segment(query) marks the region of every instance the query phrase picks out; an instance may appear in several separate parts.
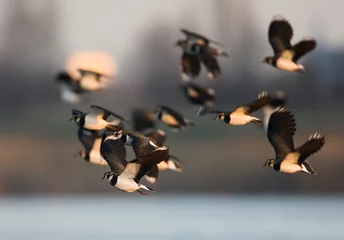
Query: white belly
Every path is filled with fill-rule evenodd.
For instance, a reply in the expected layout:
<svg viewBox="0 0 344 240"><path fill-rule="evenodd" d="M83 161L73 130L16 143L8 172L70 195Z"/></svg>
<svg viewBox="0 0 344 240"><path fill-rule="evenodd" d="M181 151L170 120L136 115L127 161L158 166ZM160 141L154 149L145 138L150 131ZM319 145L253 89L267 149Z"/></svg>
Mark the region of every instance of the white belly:
<svg viewBox="0 0 344 240"><path fill-rule="evenodd" d="M101 130L105 128L108 124L108 122L103 119L96 118L92 116L93 117L89 117L88 114L85 118L85 123L84 127L91 130Z"/></svg>
<svg viewBox="0 0 344 240"><path fill-rule="evenodd" d="M277 60L276 64L277 68L278 68L285 71L296 71L300 69L299 65L295 63L288 59L281 58Z"/></svg>
<svg viewBox="0 0 344 240"><path fill-rule="evenodd" d="M230 124L235 125L243 125L249 123L252 119L252 117L248 115L242 113L238 114L232 113L230 116Z"/></svg>
<svg viewBox="0 0 344 240"><path fill-rule="evenodd" d="M128 192L132 192L136 191L141 188L140 187L132 178L129 178L128 174L124 173L122 173L118 178L115 187L123 191Z"/></svg>
<svg viewBox="0 0 344 240"><path fill-rule="evenodd" d="M280 167L280 171L286 173L295 173L301 171L301 166L300 166L296 164L284 164L282 163Z"/></svg>
<svg viewBox="0 0 344 240"><path fill-rule="evenodd" d="M168 125L174 126L178 126L179 124L177 120L171 115L167 113L163 114L161 118L162 122L163 122Z"/></svg>

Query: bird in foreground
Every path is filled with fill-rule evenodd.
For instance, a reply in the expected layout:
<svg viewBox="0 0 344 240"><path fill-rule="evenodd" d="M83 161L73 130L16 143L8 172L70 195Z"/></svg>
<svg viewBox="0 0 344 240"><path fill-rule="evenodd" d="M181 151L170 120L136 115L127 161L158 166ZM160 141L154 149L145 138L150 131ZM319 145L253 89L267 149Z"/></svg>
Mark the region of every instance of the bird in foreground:
<svg viewBox="0 0 344 240"><path fill-rule="evenodd" d="M145 176L146 180L153 184L157 181L157 178L159 174L159 171L167 170L168 169L174 171L181 172L182 170L179 158L176 157L170 154L169 153L169 157L157 165L157 168L152 168ZM162 147L165 143L167 139L166 134L163 130L157 129L146 133L145 136L156 143L157 146Z"/></svg>
<svg viewBox="0 0 344 240"><path fill-rule="evenodd" d="M270 56L265 58L263 62L281 70L292 72L296 71L301 73L305 72L304 66L298 63L299 59L311 51L314 50L317 44L315 39L311 37L305 38L296 44L292 46L290 42L293 35L293 31L292 27L288 21L284 18L280 16L275 16L269 26L268 35L269 41L272 47L274 52L274 56Z"/></svg>
<svg viewBox="0 0 344 240"><path fill-rule="evenodd" d="M126 161L126 151L125 146L122 140L122 135L112 131L108 131L104 133L104 134L101 146L101 153L104 158L108 163L112 172L105 172L102 179L107 179L111 185L123 191L128 192L132 192L136 191L143 195L148 194L141 189L154 192L154 190L144 185L139 183L142 177L154 166L158 164L165 159L168 158L169 149L165 146L158 148L151 152L137 158L129 162Z"/></svg>
<svg viewBox="0 0 344 240"><path fill-rule="evenodd" d="M194 123L184 117L182 114L175 110L169 107L162 105L158 105L154 112L155 112L157 119L161 122L165 124L176 131L178 131L181 129L185 130L194 125Z"/></svg>
<svg viewBox="0 0 344 240"><path fill-rule="evenodd" d="M296 129L296 125L294 117L292 113L283 108L280 108L271 115L269 122L267 135L270 143L273 147L275 151L275 159L268 159L263 166L267 166L281 172L292 174L300 171L305 173L316 174L312 167L306 160L309 157L321 149L325 143L325 137L319 133L315 133L310 136L308 141L296 149L294 147L293 139Z"/></svg>
<svg viewBox="0 0 344 240"><path fill-rule="evenodd" d="M186 98L190 101L189 102L195 105L198 105L212 107L215 105L215 96L216 92L213 89L200 86L200 85L190 82L184 82L181 86Z"/></svg>
<svg viewBox="0 0 344 240"><path fill-rule="evenodd" d="M221 71L220 66L216 58L216 57L221 55L228 57L228 54L223 50L217 46L212 46L209 44L213 43L218 45L220 44L203 36L199 34L183 29L180 31L186 35L186 39L177 41L176 46L179 46L183 52L181 60L181 64L182 76L184 80L188 80L191 76L191 78L197 77L200 73L201 69L201 62L206 67L208 74L209 79L216 79Z"/></svg>
<svg viewBox="0 0 344 240"><path fill-rule="evenodd" d="M104 158L102 156L100 152L100 148L102 139L104 132L107 129L96 131L98 130L89 130L82 127L79 127L78 134L78 138L84 147L84 149L79 151L75 156L76 157L80 157L90 163L103 166L107 166L108 165Z"/></svg>
<svg viewBox="0 0 344 240"><path fill-rule="evenodd" d="M105 128L113 130L117 130L123 128L122 122L124 121L124 118L104 108L98 106L92 105L90 106L91 110L91 111L87 113L84 113L78 110L74 109L72 111L72 116L70 120L70 121L74 120L78 126L91 130L101 130ZM110 115L116 118L116 120L112 122L108 122L107 119Z"/></svg>
<svg viewBox="0 0 344 240"><path fill-rule="evenodd" d="M78 78L74 78L68 73L64 71L59 72L56 77L56 81L59 86L59 97L62 102L74 104L81 102L81 95L87 92L91 92L104 89L106 88L106 85L102 79L107 77L99 73L90 70L78 69L79 76Z"/></svg>
<svg viewBox="0 0 344 240"><path fill-rule="evenodd" d="M279 108L284 107L286 106L287 98L286 93L283 91L277 91L272 95L270 96L270 100L269 104L265 105L262 109L264 115L263 120L263 127L267 132L268 127L269 119L272 113Z"/></svg>
<svg viewBox="0 0 344 240"><path fill-rule="evenodd" d="M215 113L216 115L215 119L213 120L221 120L228 124L235 125L244 125L251 122L252 123L259 123L263 122L259 119L251 115L254 112L258 110L268 104L270 99L269 98L268 93L264 91L259 94L257 99L252 102L245 105L241 105L236 107L233 111L225 111L214 110L211 108L205 107L201 107L198 112L199 117L200 116L205 115L211 113Z"/></svg>

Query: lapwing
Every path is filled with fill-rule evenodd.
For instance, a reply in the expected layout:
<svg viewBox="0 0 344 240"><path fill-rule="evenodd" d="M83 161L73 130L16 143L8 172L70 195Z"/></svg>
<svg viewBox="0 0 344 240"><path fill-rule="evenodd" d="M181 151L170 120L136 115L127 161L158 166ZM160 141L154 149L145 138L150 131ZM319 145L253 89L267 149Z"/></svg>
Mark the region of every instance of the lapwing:
<svg viewBox="0 0 344 240"><path fill-rule="evenodd" d="M182 171L180 159L173 155L169 154L169 157L157 165L157 168L152 168L145 176L145 177L149 182L153 184L157 181L157 176L158 178L159 171L167 170L168 169L174 171L180 172ZM166 140L167 140L166 134L163 130L157 129L147 133L144 135L156 143L156 145L160 147L164 145Z"/></svg>
<svg viewBox="0 0 344 240"><path fill-rule="evenodd" d="M191 103L195 105L205 106L212 107L215 105L215 98L216 93L213 89L200 86L200 85L190 82L184 82L181 86L182 89L186 97L189 101Z"/></svg>
<svg viewBox="0 0 344 240"><path fill-rule="evenodd" d="M191 78L197 77L200 73L201 69L201 61L206 68L210 79L216 79L221 71L220 66L216 58L216 57L221 55L227 57L228 55L225 51L218 47L210 46L210 42L219 45L220 44L201 35L184 29L180 30L188 37L184 40L178 40L175 45L179 46L183 52L181 62L182 76L184 80L188 80L191 76Z"/></svg>
<svg viewBox="0 0 344 240"><path fill-rule="evenodd" d="M158 120L176 131L188 129L189 127L194 125L194 123L184 117L182 114L175 110L169 107L162 105L158 105L154 111Z"/></svg>
<svg viewBox="0 0 344 240"><path fill-rule="evenodd" d="M142 108L138 108L133 110L131 115L132 123L132 128L134 131L143 133L146 131L150 131L156 127L157 121L156 117L154 113Z"/></svg>
<svg viewBox="0 0 344 240"><path fill-rule="evenodd" d="M233 111L229 111L225 112L225 111L214 110L211 108L205 107L201 107L198 112L199 117L200 116L205 115L211 113L215 113L216 115L217 116L213 119L216 120L221 120L226 123L228 124L235 125L244 125L250 122L253 123L259 123L263 122L259 119L251 115L254 112L265 106L265 105L269 103L269 98L268 93L264 91L259 94L257 99L254 101L245 105L237 106Z"/></svg>
<svg viewBox="0 0 344 240"><path fill-rule="evenodd" d="M124 118L104 108L98 106L92 105L90 106L91 110L91 111L87 113L84 113L78 110L74 109L72 111L72 116L70 120L74 120L78 126L91 130L101 130L105 128L115 130L122 129L123 127L122 122L124 122ZM116 118L116 120L112 122L108 122L107 119L110 115Z"/></svg>
<svg viewBox="0 0 344 240"><path fill-rule="evenodd" d="M59 97L62 102L74 104L81 102L81 95L87 92L91 92L99 90L103 90L106 88L106 84L101 80L104 78L108 78L108 76L105 76L99 73L88 70L78 69L79 77L74 78L68 73L64 71L59 72L56 77L56 81L59 86Z"/></svg>
<svg viewBox="0 0 344 240"><path fill-rule="evenodd" d="M100 152L100 148L104 131L107 129L96 131L98 130L89 130L82 127L79 127L78 132L78 138L84 147L84 149L79 151L75 156L76 156L80 157L90 163L103 166L107 166L108 165L104 158L102 156Z"/></svg>
<svg viewBox="0 0 344 240"><path fill-rule="evenodd" d="M298 72L302 73L306 71L305 70L304 66L298 63L299 59L311 51L314 50L317 44L315 39L311 37L305 38L296 44L292 46L290 42L293 35L293 31L292 27L288 21L284 18L280 16L275 16L269 26L268 35L269 41L272 47L274 52L274 56L270 56L265 58L263 62L273 66L278 69L291 72Z"/></svg>
<svg viewBox="0 0 344 240"><path fill-rule="evenodd" d="M296 125L294 117L292 113L284 108L280 108L271 114L269 122L267 135L270 143L275 151L275 158L267 160L263 166L267 166L272 168L277 171L290 174L298 172L302 172L316 175L316 173L306 159L321 149L325 143L325 137L319 133L315 133L310 136L308 141L296 149L294 147L293 139L296 129Z"/></svg>
<svg viewBox="0 0 344 240"><path fill-rule="evenodd" d="M107 179L111 185L119 189L126 192L132 192L136 191L143 195L148 194L140 189L142 189L155 192L154 190L144 185L139 183L142 177L154 166L155 166L168 157L169 149L165 146L158 148L153 151L135 159L129 162L126 161L126 151L125 146L122 140L122 136L116 132L110 131L104 132L104 134L101 146L101 153L104 158L108 163L111 169L111 172L105 172L103 179Z"/></svg>
<svg viewBox="0 0 344 240"><path fill-rule="evenodd" d="M267 131L269 119L272 113L277 109L286 106L287 98L286 94L285 92L280 90L280 91L275 92L274 94L270 96L270 100L269 104L265 105L262 109L264 115L263 120L263 128Z"/></svg>

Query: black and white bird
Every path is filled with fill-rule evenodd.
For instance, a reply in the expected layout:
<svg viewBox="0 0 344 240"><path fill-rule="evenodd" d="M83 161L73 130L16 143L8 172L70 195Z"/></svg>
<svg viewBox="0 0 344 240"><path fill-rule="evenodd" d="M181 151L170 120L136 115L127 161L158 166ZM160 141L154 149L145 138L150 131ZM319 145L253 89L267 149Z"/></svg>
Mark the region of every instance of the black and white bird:
<svg viewBox="0 0 344 240"><path fill-rule="evenodd" d="M299 59L311 51L315 49L317 43L315 39L311 37L305 38L296 44L291 46L291 39L293 36L293 31L292 27L288 21L284 18L280 16L275 16L269 26L268 35L269 41L272 47L274 52L274 56L270 56L265 58L263 62L281 70L292 72L296 71L302 73L305 71L304 65L298 64Z"/></svg>
<svg viewBox="0 0 344 240"><path fill-rule="evenodd" d="M215 105L215 98L216 93L213 89L200 86L200 85L190 82L184 82L181 86L186 98L190 101L189 102L195 105L205 106L212 107Z"/></svg>
<svg viewBox="0 0 344 240"><path fill-rule="evenodd" d="M184 130L189 128L189 127L194 125L194 123L184 117L182 114L175 110L169 107L162 105L158 105L154 112L155 112L157 119L168 126L172 129L178 131L182 129Z"/></svg>
<svg viewBox="0 0 344 240"><path fill-rule="evenodd" d="M170 154L169 153L169 157L157 165L157 168L152 168L145 176L145 177L150 183L154 184L157 180L158 174L159 176L159 171L167 170L168 169L174 171L180 172L182 171L180 159ZM166 133L163 130L157 129L146 133L145 136L156 143L157 146L162 147L165 143L167 139Z"/></svg>
<svg viewBox="0 0 344 240"><path fill-rule="evenodd" d="M107 166L108 165L104 158L102 156L100 152L100 148L104 131L107 129L101 130L89 130L82 127L79 127L78 132L78 138L84 147L84 149L79 151L75 156L81 157L83 159L90 163L103 166Z"/></svg>
<svg viewBox="0 0 344 240"><path fill-rule="evenodd" d="M201 69L201 62L206 67L208 74L209 79L216 79L221 71L220 66L216 58L216 57L221 55L227 57L228 55L226 52L217 46L212 46L209 44L213 43L219 45L220 44L201 35L181 28L181 32L186 35L186 39L177 41L176 45L180 47L183 52L181 60L181 64L182 76L184 80L188 80L191 76L191 78L197 77L200 73Z"/></svg>
<svg viewBox="0 0 344 240"><path fill-rule="evenodd" d="M263 127L267 132L269 119L272 113L279 108L287 106L286 105L287 101L287 97L285 92L280 90L281 91L277 91L272 95L270 96L270 100L269 104L265 105L262 109L264 115L263 120Z"/></svg>
<svg viewBox="0 0 344 240"><path fill-rule="evenodd" d="M118 134L118 132L108 131L104 133L104 134L101 146L101 153L104 158L108 163L111 169L111 172L105 172L103 179L107 179L111 185L123 191L128 192L132 192L136 191L143 195L147 194L146 192L142 191L142 189L150 191L154 191L154 190L144 185L139 183L141 179L151 168L155 166L168 157L169 149L165 146L156 149L149 153L143 155L129 162L126 161L126 151L125 146L122 140L122 134Z"/></svg>
<svg viewBox="0 0 344 240"><path fill-rule="evenodd" d="M269 98L268 93L264 91L259 94L257 99L252 102L245 105L241 105L236 107L233 111L224 111L214 110L211 108L205 107L201 107L198 112L199 117L200 116L205 115L211 113L215 113L216 115L215 119L213 120L221 120L228 124L235 125L244 125L251 122L252 123L259 123L263 122L259 119L251 115L254 112L265 106L265 105L269 103Z"/></svg>
<svg viewBox="0 0 344 240"><path fill-rule="evenodd" d="M98 90L102 90L106 89L107 85L105 79L110 79L110 77L101 74L90 70L78 69L77 73L80 75L78 77L74 77L65 71L59 72L56 77L56 81L59 86L59 97L62 102L74 104L81 102L81 95L87 92L93 92Z"/></svg>
<svg viewBox="0 0 344 240"><path fill-rule="evenodd" d="M325 137L319 133L315 133L310 136L308 141L299 147L295 149L293 139L296 129L296 125L294 117L292 113L283 108L280 108L271 115L269 122L267 135L269 140L275 151L275 158L267 160L263 166L267 166L272 168L277 171L292 174L300 171L305 173L316 174L310 164L305 160L309 157L321 149L325 143Z"/></svg>
<svg viewBox="0 0 344 240"><path fill-rule="evenodd" d="M75 109L72 110L72 116L70 120L70 121L74 120L78 126L91 130L101 130L105 128L113 130L117 130L123 128L123 126L122 122L125 122L124 118L104 108L98 106L92 105L90 106L91 110L91 111L87 113L85 113ZM116 118L117 119L111 122L108 122L107 119L110 115Z"/></svg>

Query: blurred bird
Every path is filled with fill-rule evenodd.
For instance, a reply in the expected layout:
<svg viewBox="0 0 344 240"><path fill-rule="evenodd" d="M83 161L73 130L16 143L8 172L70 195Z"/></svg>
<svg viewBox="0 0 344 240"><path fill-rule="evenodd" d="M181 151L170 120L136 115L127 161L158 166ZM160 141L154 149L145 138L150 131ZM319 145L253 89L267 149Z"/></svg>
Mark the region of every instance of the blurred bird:
<svg viewBox="0 0 344 240"><path fill-rule="evenodd" d="M269 41L272 47L274 52L274 56L270 56L265 58L263 62L273 66L279 69L292 72L294 71L302 73L306 71L303 65L297 63L300 58L309 52L315 49L316 45L315 39L310 37L304 39L292 46L290 42L293 35L293 31L292 27L288 21L284 18L280 16L275 16L269 26L268 35Z"/></svg>
<svg viewBox="0 0 344 240"><path fill-rule="evenodd" d="M82 127L79 127L78 134L78 138L84 147L84 149L79 151L75 156L77 157L78 156L91 163L103 166L107 166L108 165L104 158L102 156L100 152L100 148L103 134L106 129L97 131L95 130L89 130Z"/></svg>
<svg viewBox="0 0 344 240"><path fill-rule="evenodd" d="M181 129L186 129L194 125L194 123L184 117L182 114L171 108L163 105L158 105L154 112L155 112L157 119L161 122L165 124L175 130L178 131Z"/></svg>
<svg viewBox="0 0 344 240"><path fill-rule="evenodd" d="M60 87L59 92L60 96L59 97L62 102L74 104L81 102L81 95L87 92L91 92L107 88L101 79L103 77L105 78L106 76L99 73L87 70L82 69L78 69L79 74L80 74L79 78L74 78L66 72L62 71L58 73L56 77L56 81Z"/></svg>
<svg viewBox="0 0 344 240"><path fill-rule="evenodd" d="M278 171L285 173L295 173L301 171L305 173L316 174L309 163L306 160L307 158L321 149L325 143L325 137L317 133L311 135L306 143L296 149L294 147L293 139L296 129L296 125L294 117L292 113L283 108L280 108L271 115L269 122L267 135L270 143L273 147L275 151L275 159L268 159L263 166L268 166Z"/></svg>
<svg viewBox="0 0 344 240"><path fill-rule="evenodd" d="M104 158L108 163L111 169L111 172L105 172L103 179L107 179L111 185L123 191L130 192L136 191L143 195L148 194L141 190L142 189L155 192L154 190L146 186L139 183L142 177L154 166L155 166L168 157L169 151L167 147L163 147L157 148L151 152L137 158L129 162L126 161L126 150L124 144L122 140L122 135L112 131L108 131L104 133L104 134L101 146L101 153Z"/></svg>
<svg viewBox="0 0 344 240"><path fill-rule="evenodd" d="M199 117L200 116L205 115L211 113L215 113L216 115L215 119L213 120L221 120L228 124L235 125L244 125L250 122L254 123L258 123L262 122L261 120L255 117L251 116L252 113L258 110L263 107L269 103L269 97L267 94L267 92L263 91L258 96L257 100L254 101L245 105L242 105L237 107L232 111L226 112L222 111L214 110L211 108L205 107L201 107L198 112Z"/></svg>
<svg viewBox="0 0 344 240"><path fill-rule="evenodd" d="M181 172L182 170L180 162L180 159L170 154L169 153L169 157L157 165L157 168L152 168L145 176L146 180L153 184L156 182L158 177L159 171L167 170L168 169L174 171ZM145 136L156 143L157 146L162 147L167 139L166 134L165 132L159 129L146 132Z"/></svg>
<svg viewBox="0 0 344 240"><path fill-rule="evenodd" d="M182 89L186 97L192 104L197 105L212 107L215 105L215 94L216 94L214 90L210 88L203 87L194 83L188 82L184 82L181 86Z"/></svg>
<svg viewBox="0 0 344 240"><path fill-rule="evenodd" d="M101 130L105 128L115 130L121 129L123 128L122 121L124 121L124 118L114 113L113 113L106 109L98 106L92 105L90 106L91 110L91 111L87 113L84 113L78 110L73 109L72 112L72 116L70 120L74 120L79 126L90 130ZM116 120L112 122L108 122L107 119L109 116L113 116L118 120Z"/></svg>
<svg viewBox="0 0 344 240"><path fill-rule="evenodd" d="M132 128L134 131L144 133L145 131L149 131L153 129L155 129L157 121L156 117L154 113L142 108L137 108L132 111L132 118L131 116L132 122Z"/></svg>
<svg viewBox="0 0 344 240"><path fill-rule="evenodd" d="M186 35L186 40L178 40L175 45L178 46L182 49L183 53L181 60L181 64L182 76L184 80L188 80L191 76L191 78L197 77L200 73L201 69L201 61L206 68L210 79L216 79L221 71L220 66L216 58L216 57L221 55L228 57L227 53L219 47L211 46L210 43L220 45L216 42L196 33L183 29L180 30Z"/></svg>
<svg viewBox="0 0 344 240"><path fill-rule="evenodd" d="M269 104L266 105L262 108L264 116L263 119L263 126L266 131L268 127L268 125L269 119L272 113L277 109L283 107L285 107L287 101L287 97L285 92L283 91L277 91L274 95L270 96L270 99Z"/></svg>

